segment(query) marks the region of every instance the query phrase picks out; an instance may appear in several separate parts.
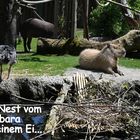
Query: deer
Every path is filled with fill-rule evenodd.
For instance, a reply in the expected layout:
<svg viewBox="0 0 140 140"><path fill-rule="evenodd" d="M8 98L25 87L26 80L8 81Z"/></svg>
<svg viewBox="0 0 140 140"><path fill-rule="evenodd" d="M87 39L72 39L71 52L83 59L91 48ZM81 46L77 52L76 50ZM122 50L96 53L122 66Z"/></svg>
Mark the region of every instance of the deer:
<svg viewBox="0 0 140 140"><path fill-rule="evenodd" d="M23 39L24 48L24 52L30 52L31 50L31 42L33 37L36 38L40 37L49 38L53 38L54 34L55 28L54 24L50 23L51 22L46 22L46 21L35 18L30 18L26 20L22 23L20 31L21 33L21 35Z"/></svg>

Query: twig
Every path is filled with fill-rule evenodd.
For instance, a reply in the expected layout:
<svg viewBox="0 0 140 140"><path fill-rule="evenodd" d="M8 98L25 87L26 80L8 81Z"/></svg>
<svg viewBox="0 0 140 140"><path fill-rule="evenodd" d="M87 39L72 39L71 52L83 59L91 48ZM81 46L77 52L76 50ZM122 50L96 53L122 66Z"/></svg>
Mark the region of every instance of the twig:
<svg viewBox="0 0 140 140"><path fill-rule="evenodd" d="M44 132L44 133L30 139L31 140L36 140L36 139L48 134L53 131L51 131L51 130L47 132ZM63 126L65 126L65 124L61 124L61 126L55 128L54 130L57 130ZM74 120L73 119L68 122L71 123L69 122Z"/></svg>
<svg viewBox="0 0 140 140"><path fill-rule="evenodd" d="M22 7L24 7L34 10L36 10L36 8L31 6L32 5L27 4L29 5L25 4L24 4L18 1L15 2L15 3Z"/></svg>
<svg viewBox="0 0 140 140"><path fill-rule="evenodd" d="M116 105L95 105L95 102L83 102L79 103L82 105L78 105L77 103L72 103L71 105L68 103L59 103L49 102L37 101L32 99L28 99L17 95L11 94L11 96L13 96L21 100L22 100L30 102L37 103L43 105L47 104L48 105L58 105L70 107L74 108L85 107L89 107L90 108L95 107L93 108L98 107L111 107L109 108L113 107L116 107Z"/></svg>
<svg viewBox="0 0 140 140"><path fill-rule="evenodd" d="M33 10L34 14L35 13L37 17L43 21L46 21L35 11L37 10Z"/></svg>
<svg viewBox="0 0 140 140"><path fill-rule="evenodd" d="M100 6L105 7L109 5L109 2L105 3L107 4L102 4L97 0L96 1Z"/></svg>

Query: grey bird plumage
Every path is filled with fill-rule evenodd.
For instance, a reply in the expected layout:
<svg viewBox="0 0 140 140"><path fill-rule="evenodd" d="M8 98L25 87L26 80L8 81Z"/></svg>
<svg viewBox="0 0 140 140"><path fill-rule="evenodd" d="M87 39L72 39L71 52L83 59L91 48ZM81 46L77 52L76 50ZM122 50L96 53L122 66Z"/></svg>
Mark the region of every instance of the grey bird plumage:
<svg viewBox="0 0 140 140"><path fill-rule="evenodd" d="M4 45L0 45L0 81L2 81L2 65L5 64L9 64L8 72L7 79L9 78L11 70L12 65L16 63L16 48L15 50L14 46Z"/></svg>

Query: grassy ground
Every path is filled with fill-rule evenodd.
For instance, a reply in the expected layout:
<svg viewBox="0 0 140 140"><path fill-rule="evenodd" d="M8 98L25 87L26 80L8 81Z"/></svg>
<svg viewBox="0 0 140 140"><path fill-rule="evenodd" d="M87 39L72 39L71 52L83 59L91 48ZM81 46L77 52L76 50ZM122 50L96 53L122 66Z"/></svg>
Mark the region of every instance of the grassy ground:
<svg viewBox="0 0 140 140"><path fill-rule="evenodd" d="M50 75L54 75L63 74L63 73L67 68L74 67L78 65L78 57L74 56L66 55L62 56L52 55L35 55L36 49L36 44L37 42L35 38L32 42L32 53L23 53L23 45L21 44L17 46L17 53L18 51L17 58L17 64L14 65L12 69L12 74L14 77L21 76L31 76ZM119 62L119 65L131 68L140 68L140 60L138 59L121 58ZM7 65L5 65L4 67L5 73L7 69Z"/></svg>
<svg viewBox="0 0 140 140"><path fill-rule="evenodd" d="M121 58L119 61L119 65L124 66L128 68L139 68L140 70L140 59L126 58Z"/></svg>
<svg viewBox="0 0 140 140"><path fill-rule="evenodd" d="M77 65L78 63L78 57L74 56L66 55L61 56L53 55L37 55L35 54L36 50L36 43L37 43L35 39L32 42L32 53L23 53L23 45L21 44L17 46L17 64L14 65L12 69L12 74L15 76L32 76L37 75L35 76L46 75L52 75L63 74L63 73L66 69Z"/></svg>
<svg viewBox="0 0 140 140"><path fill-rule="evenodd" d="M30 53L31 54L23 54L18 55L18 62L14 67L13 69L14 73L17 73L21 75L27 74L25 75L53 75L62 74L65 70L66 68L75 66L77 63L77 57L72 57L68 55L62 56L50 55L52 56L38 55L34 55Z"/></svg>

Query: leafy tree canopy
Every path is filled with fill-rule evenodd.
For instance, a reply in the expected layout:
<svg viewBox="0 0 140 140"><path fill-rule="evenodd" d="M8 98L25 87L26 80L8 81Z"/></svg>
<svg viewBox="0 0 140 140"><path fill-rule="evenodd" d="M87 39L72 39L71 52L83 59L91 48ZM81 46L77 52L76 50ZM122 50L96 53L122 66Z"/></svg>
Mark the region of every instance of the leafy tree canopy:
<svg viewBox="0 0 140 140"><path fill-rule="evenodd" d="M94 36L101 36L116 37L120 36L128 32L131 28L128 24L123 14L122 13L121 7L118 6L113 4L110 4L106 7L97 6L97 8L93 9L92 10L90 13L89 23L90 29L92 32ZM138 10L140 10L140 1L138 0L128 0L129 5L134 8Z"/></svg>

